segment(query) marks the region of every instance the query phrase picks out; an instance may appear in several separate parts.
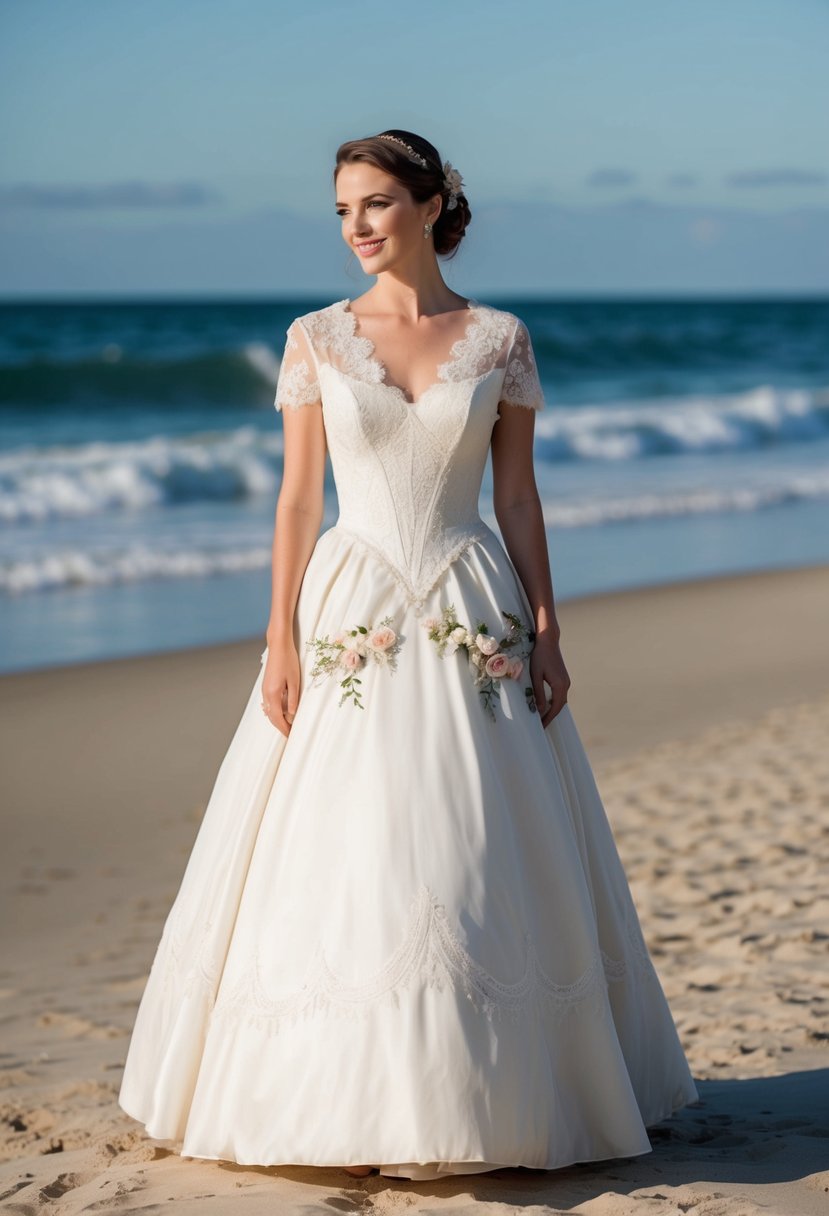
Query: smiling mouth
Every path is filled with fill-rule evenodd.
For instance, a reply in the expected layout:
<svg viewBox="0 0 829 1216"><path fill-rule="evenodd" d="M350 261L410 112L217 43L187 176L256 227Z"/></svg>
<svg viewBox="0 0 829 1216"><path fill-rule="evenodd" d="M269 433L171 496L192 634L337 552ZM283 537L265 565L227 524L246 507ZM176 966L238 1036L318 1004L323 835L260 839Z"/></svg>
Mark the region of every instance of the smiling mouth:
<svg viewBox="0 0 829 1216"><path fill-rule="evenodd" d="M374 253L385 243L385 237L377 241L360 243L356 245L357 250L362 254L367 255Z"/></svg>

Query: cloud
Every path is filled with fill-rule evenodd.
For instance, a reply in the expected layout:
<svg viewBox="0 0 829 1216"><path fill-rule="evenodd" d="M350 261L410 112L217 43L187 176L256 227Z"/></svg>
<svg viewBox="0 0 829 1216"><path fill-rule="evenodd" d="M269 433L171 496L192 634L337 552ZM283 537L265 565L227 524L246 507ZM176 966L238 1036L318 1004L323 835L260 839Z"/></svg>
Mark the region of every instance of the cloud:
<svg viewBox="0 0 829 1216"><path fill-rule="evenodd" d="M62 210L145 209L202 207L216 202L219 197L214 191L196 182L185 182L160 185L137 181L126 181L92 186L66 184L46 185L21 184L0 190L0 207L12 208Z"/></svg>
<svg viewBox="0 0 829 1216"><path fill-rule="evenodd" d="M603 188L613 188L630 186L637 181L637 175L628 170L616 168L605 168L594 171L586 180L588 186Z"/></svg>
<svg viewBox="0 0 829 1216"><path fill-rule="evenodd" d="M737 171L726 176L726 184L740 188L747 188L777 186L808 186L825 185L829 180L829 175L819 171L778 168Z"/></svg>

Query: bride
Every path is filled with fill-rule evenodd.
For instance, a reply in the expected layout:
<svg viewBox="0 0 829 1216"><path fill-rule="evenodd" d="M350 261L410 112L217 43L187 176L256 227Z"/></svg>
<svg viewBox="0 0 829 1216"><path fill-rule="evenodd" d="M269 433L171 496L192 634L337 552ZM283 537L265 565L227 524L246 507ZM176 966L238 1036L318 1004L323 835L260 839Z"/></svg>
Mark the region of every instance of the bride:
<svg viewBox="0 0 829 1216"><path fill-rule="evenodd" d="M272 604L260 670L219 773L151 969L135 1022L118 1101L153 1137L177 1141L182 1155L257 1164L328 1165L419 1180L509 1166L552 1167L650 1152L647 1128L698 1096L648 950L599 793L572 715L533 459L534 414L545 406L529 332L520 317L451 291L437 259L455 254L472 217L461 176L428 141L410 131L390 130L340 146L333 176L343 239L376 281L363 295L297 316L288 328L274 405L283 412L284 464L274 534ZM339 508L337 523L321 535L325 466L330 455ZM483 470L491 453L496 536L477 511Z"/></svg>
<svg viewBox="0 0 829 1216"><path fill-rule="evenodd" d="M386 133L376 138L388 140L410 157L408 165L399 154L385 159L399 177L369 160L360 145L371 147L375 140L355 141L340 151L336 173L336 214L341 217L343 240L360 258L366 273L377 275L377 283L349 308L384 370L384 379L413 403L435 382L438 368L456 341L462 341L468 320L468 301L451 291L443 281L436 255L455 255L471 217L459 174L447 163L441 170L436 150L422 139L410 138L430 153L432 163L401 138L411 133ZM317 410L285 423L286 460L277 514L272 610L267 632L269 655L264 677L265 711L277 728L287 735L298 704L301 669L293 637L292 616L301 577L316 541L322 517L322 490L326 445L322 414ZM542 512L533 478L533 411L506 409L491 440L495 512L510 556L535 609L536 639L530 665L534 692L545 727L566 701L570 681L560 648ZM545 679L551 690L548 704L542 690Z"/></svg>

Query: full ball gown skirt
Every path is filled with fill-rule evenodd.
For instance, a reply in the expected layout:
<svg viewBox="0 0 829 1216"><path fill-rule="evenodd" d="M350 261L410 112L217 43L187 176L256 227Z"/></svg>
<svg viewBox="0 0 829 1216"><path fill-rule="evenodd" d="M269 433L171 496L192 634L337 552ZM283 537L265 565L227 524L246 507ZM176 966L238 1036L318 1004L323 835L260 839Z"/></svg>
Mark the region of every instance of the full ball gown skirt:
<svg viewBox="0 0 829 1216"><path fill-rule="evenodd" d="M293 633L301 663L301 694L287 740L261 712L261 668L221 767L157 950L134 1024L118 1102L155 1138L173 1141L183 1156L251 1164L378 1165L383 1175L420 1179L513 1166L552 1167L650 1152L647 1128L698 1097L662 988L647 949L597 786L568 704L546 727L528 705L525 678L498 680L492 714L486 710L464 648L440 656L428 628L450 604L458 621L500 637L511 612L532 628L531 606L506 550L476 510L488 442L500 405L544 407L529 336L515 315L471 302L472 324L431 390L412 404L385 377L345 300L291 324L277 388L276 406L322 408L340 508L339 520L317 540L300 587ZM393 664L368 663L359 671L361 704L341 699L340 673L312 676L315 640L386 619L398 637Z"/></svg>

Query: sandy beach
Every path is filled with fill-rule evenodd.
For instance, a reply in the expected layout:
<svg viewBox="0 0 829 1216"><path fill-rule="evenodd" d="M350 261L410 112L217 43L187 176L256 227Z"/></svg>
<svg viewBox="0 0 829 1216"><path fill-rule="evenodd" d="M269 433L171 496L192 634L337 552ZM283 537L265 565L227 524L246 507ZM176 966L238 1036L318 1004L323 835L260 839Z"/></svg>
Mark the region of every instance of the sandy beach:
<svg viewBox="0 0 829 1216"><path fill-rule="evenodd" d="M2 1147L0 1209L13 1213L59 1212L298 1213L313 1210L458 1210L476 1205L610 1216L690 1212L697 1216L814 1216L829 1209L829 818L829 566L666 585L567 601L559 606L563 651L572 680L570 706L596 773L648 941L702 1098L652 1131L649 1155L551 1172L515 1169L425 1183L351 1177L340 1170L183 1160L148 1137L116 1104L130 1030L152 957L221 761L257 675L264 639L0 677L0 763L3 783L2 918Z"/></svg>

